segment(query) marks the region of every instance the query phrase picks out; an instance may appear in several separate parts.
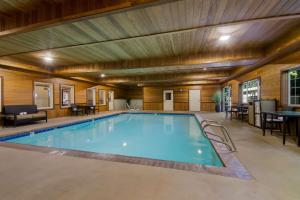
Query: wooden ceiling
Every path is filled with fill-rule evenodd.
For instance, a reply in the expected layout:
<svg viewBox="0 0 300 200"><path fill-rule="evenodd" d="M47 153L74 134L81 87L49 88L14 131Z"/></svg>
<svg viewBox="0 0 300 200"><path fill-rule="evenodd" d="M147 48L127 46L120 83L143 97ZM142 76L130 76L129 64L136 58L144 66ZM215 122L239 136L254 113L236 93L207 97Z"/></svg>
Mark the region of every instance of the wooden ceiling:
<svg viewBox="0 0 300 200"><path fill-rule="evenodd" d="M33 1L31 0L22 0L24 1L16 0L1 0L0 3L0 12L9 15L10 12L18 10L19 11L23 11L27 10L30 6L38 2L38 0Z"/></svg>
<svg viewBox="0 0 300 200"><path fill-rule="evenodd" d="M300 0L251 0L247 1L233 0L177 0L173 1L161 0L117 0L113 1L81 0L59 0L55 1L39 0L16 1L0 0L0 12L3 16L0 37L0 63L21 63L32 66L36 71L45 70L54 75L73 77L81 77L95 79L102 83L122 85L135 85L164 83L173 84L186 84L199 82L203 74L211 74L210 82L203 78L204 83L218 83L230 78L235 68L246 66L245 70L250 70L252 66L257 66L298 50L299 46L297 30L300 24ZM39 9L43 10L45 4L54 9L49 9L46 17L38 17ZM218 41L221 35L231 35L230 39L225 42ZM26 15L28 19L18 24L13 20L19 16L22 20ZM44 57L50 55L54 58L52 63L46 63ZM213 78L216 72L225 74ZM104 79L99 76L103 73L108 76ZM292 42L280 42L285 38ZM186 76L190 73L198 76ZM275 52L274 44L279 51ZM10 19L5 15L14 16ZM37 16L29 15L35 12Z"/></svg>

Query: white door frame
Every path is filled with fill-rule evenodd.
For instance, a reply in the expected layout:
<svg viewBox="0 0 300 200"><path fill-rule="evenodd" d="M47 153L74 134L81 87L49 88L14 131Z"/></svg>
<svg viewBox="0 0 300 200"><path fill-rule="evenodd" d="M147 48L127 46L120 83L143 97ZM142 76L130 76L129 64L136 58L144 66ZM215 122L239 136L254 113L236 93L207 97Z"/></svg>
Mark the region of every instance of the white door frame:
<svg viewBox="0 0 300 200"><path fill-rule="evenodd" d="M189 91L189 111L200 111L201 109L201 90L192 90L194 89L190 90ZM199 96L192 96L193 91L194 92L197 91L197 92L199 91Z"/></svg>
<svg viewBox="0 0 300 200"><path fill-rule="evenodd" d="M163 110L166 111L173 111L174 109L174 91L172 90L163 90ZM166 95L167 93L171 93L169 97L170 97L170 100L166 99Z"/></svg>
<svg viewBox="0 0 300 200"><path fill-rule="evenodd" d="M109 111L114 110L114 92L115 91L111 90L109 91L108 92L108 105Z"/></svg>

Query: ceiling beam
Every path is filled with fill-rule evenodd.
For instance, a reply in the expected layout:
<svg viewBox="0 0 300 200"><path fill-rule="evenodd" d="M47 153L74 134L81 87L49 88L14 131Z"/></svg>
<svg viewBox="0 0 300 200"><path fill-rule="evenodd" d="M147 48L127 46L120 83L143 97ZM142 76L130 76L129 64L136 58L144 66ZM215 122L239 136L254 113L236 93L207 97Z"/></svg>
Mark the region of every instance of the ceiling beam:
<svg viewBox="0 0 300 200"><path fill-rule="evenodd" d="M167 87L174 86L185 86L202 85L219 85L219 83L218 81L210 80L203 80L201 81L186 81L180 82L164 83L151 83L139 84L138 87L156 86L160 86L159 87L163 86Z"/></svg>
<svg viewBox="0 0 300 200"><path fill-rule="evenodd" d="M96 9L88 10L83 12L75 13L71 10L66 11L62 9L68 9L72 8L72 5L81 3L76 0L68 1L66 0L59 4L60 6L58 10L62 10L61 13L71 13L73 14L66 14L59 17L54 18L44 21L42 21L23 26L15 28L11 28L0 32L0 37L10 36L14 34L22 33L41 29L59 25L69 23L100 17L104 15L115 13L151 6L157 5L174 1L180 1L178 0L116 0L112 1L108 0L102 0L104 6ZM86 6L90 2L84 2ZM70 4L68 7L68 3Z"/></svg>
<svg viewBox="0 0 300 200"><path fill-rule="evenodd" d="M0 59L0 68L12 69L14 70L28 72L32 72L44 74L52 74L52 72L51 71L44 68L39 67L34 65L25 64L20 62L13 61L8 59Z"/></svg>
<svg viewBox="0 0 300 200"><path fill-rule="evenodd" d="M182 74L184 73L170 74L159 74L153 75L135 76L121 77L107 78L103 78L99 81L100 83L113 84L136 84L157 83L169 83L173 82L194 81L203 81L208 80L217 81L221 79L223 79L229 76L230 75L230 71L218 71L216 72L212 72L192 73L188 73Z"/></svg>
<svg viewBox="0 0 300 200"><path fill-rule="evenodd" d="M114 76L144 74L168 72L181 71L188 71L206 68L215 68L226 67L245 66L250 65L262 58L264 54L260 51L256 51L248 50L249 51L229 52L224 53L204 54L199 54L187 56L180 56L167 58L126 61L113 63L93 64L73 66L59 67L53 71L54 73L71 76L75 75L86 74L98 74L103 73L107 75Z"/></svg>
<svg viewBox="0 0 300 200"><path fill-rule="evenodd" d="M272 44L265 49L266 55L264 58L256 62L256 63L249 67L243 70L238 70L237 72L225 79L219 82L224 83L231 80L250 72L263 66L278 59L282 58L287 55L297 51L300 50L300 28L299 28L285 35L283 35L285 36Z"/></svg>
<svg viewBox="0 0 300 200"><path fill-rule="evenodd" d="M38 67L33 65L29 65L13 61L0 59L0 69L3 69L16 71L33 74L41 75L46 77L61 78L78 81L85 82L93 84L99 84L99 83L98 79L89 78L85 78L71 77L53 73L49 70Z"/></svg>

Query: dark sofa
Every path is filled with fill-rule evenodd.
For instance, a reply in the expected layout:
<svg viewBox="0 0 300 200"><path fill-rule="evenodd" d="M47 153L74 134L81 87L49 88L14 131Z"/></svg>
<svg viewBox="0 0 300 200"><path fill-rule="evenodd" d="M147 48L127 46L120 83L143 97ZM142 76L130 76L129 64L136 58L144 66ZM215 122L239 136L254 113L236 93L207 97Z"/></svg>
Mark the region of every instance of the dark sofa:
<svg viewBox="0 0 300 200"><path fill-rule="evenodd" d="M37 106L35 105L8 105L3 107L3 115L4 113L3 120L4 126L7 126L9 122L13 122L11 123L15 126L20 124L31 123L36 121L45 120L47 121L48 120L47 111L38 111Z"/></svg>

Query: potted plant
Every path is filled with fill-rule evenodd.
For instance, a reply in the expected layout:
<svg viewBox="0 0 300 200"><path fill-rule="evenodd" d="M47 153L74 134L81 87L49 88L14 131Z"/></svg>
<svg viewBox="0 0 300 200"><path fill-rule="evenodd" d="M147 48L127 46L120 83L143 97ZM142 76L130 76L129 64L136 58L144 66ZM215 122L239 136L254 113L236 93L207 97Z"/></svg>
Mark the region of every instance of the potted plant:
<svg viewBox="0 0 300 200"><path fill-rule="evenodd" d="M217 112L221 112L221 93L222 92L218 91L214 93L212 97L212 99L215 104L215 111Z"/></svg>

